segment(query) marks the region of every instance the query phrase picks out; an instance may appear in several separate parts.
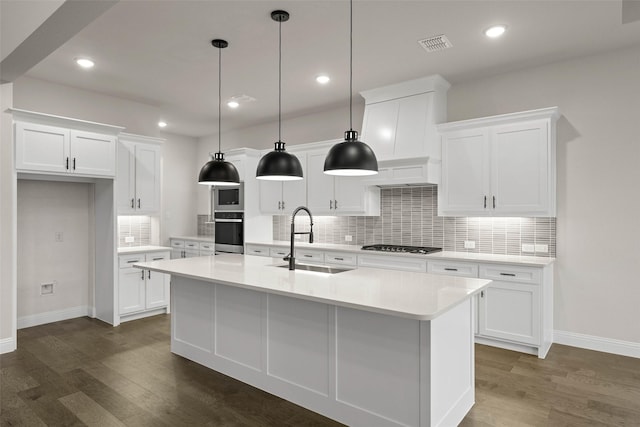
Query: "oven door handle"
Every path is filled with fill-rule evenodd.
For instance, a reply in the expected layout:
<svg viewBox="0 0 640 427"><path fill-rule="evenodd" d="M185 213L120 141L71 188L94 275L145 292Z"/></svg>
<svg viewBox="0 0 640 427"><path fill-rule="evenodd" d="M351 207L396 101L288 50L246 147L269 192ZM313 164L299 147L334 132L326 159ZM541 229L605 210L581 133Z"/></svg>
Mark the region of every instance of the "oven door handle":
<svg viewBox="0 0 640 427"><path fill-rule="evenodd" d="M241 219L214 219L215 222L226 223L240 223L244 221Z"/></svg>

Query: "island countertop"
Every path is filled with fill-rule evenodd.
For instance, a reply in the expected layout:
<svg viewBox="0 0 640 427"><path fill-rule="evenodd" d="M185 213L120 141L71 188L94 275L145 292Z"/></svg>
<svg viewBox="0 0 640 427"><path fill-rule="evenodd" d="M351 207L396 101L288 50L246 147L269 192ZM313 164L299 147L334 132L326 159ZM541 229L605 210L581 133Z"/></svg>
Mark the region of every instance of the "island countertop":
<svg viewBox="0 0 640 427"><path fill-rule="evenodd" d="M290 271L286 268L279 268L284 262L265 257L230 254L139 263L133 267L204 281L319 302L418 320L432 320L485 288L492 281L488 280L369 268L359 268L334 274L320 273L301 270Z"/></svg>

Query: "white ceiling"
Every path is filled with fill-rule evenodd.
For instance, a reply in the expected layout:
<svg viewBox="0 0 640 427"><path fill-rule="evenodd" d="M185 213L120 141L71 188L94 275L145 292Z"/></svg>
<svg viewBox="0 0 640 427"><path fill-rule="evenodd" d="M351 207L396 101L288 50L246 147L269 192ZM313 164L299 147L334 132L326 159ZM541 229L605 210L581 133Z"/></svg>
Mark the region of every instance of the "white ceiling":
<svg viewBox="0 0 640 427"><path fill-rule="evenodd" d="M277 119L278 24L270 19L271 10L284 9L291 13L291 19L282 25L283 43L283 116L288 117L348 104L349 2L345 0L249 1L133 1L123 0L113 6L26 74L31 77L142 102L161 107L170 132L194 136L208 135L217 131L217 50L209 44L212 38L224 38L231 44L223 52L223 99L246 93L257 100L234 111L224 107L222 119L224 131ZM452 83L614 49L640 45L640 22L635 20L623 25L622 1L541 1L400 1L355 0L354 5L354 92L432 74L440 74ZM452 49L427 54L416 40L444 33L454 45ZM508 32L499 40L488 40L481 32L496 22L508 24ZM81 54L94 58L97 66L89 72L78 69L72 60ZM328 86L319 86L313 78L321 72L327 73L333 78Z"/></svg>

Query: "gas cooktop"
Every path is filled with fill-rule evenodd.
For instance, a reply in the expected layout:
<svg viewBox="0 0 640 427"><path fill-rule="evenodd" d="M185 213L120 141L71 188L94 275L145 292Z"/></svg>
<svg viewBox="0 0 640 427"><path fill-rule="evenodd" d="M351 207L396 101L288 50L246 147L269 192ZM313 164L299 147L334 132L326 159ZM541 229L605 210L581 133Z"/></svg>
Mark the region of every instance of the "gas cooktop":
<svg viewBox="0 0 640 427"><path fill-rule="evenodd" d="M407 253L418 254L425 254L442 251L441 248L426 247L410 246L397 245L383 244L374 244L372 245L367 245L362 247L362 250L382 251L387 252Z"/></svg>

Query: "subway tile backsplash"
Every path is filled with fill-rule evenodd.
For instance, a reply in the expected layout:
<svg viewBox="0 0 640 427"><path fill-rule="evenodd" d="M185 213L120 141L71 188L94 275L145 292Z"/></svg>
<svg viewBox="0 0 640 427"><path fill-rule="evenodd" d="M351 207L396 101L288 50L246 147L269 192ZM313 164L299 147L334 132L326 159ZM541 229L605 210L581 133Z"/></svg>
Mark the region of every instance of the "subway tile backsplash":
<svg viewBox="0 0 640 427"><path fill-rule="evenodd" d="M118 216L118 247L134 247L150 245L151 243L151 218L148 216ZM134 238L134 242L125 243L125 238L130 236Z"/></svg>
<svg viewBox="0 0 640 427"><path fill-rule="evenodd" d="M424 187L387 188L381 189L381 217L314 217L314 237L316 242L323 243L362 245L378 243L438 247L448 251L516 255L533 255L547 257L556 257L556 218L503 218L481 217L437 217L437 186ZM278 240L289 240L290 226L290 216L273 216L273 239ZM543 244L548 246L548 253L536 253L522 252L522 244ZM296 217L296 226L302 230L310 228L305 215ZM464 249L465 240L475 241L475 249ZM351 242L345 240L345 235L353 236Z"/></svg>

